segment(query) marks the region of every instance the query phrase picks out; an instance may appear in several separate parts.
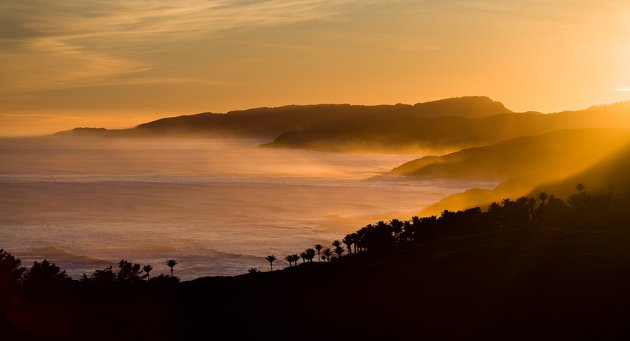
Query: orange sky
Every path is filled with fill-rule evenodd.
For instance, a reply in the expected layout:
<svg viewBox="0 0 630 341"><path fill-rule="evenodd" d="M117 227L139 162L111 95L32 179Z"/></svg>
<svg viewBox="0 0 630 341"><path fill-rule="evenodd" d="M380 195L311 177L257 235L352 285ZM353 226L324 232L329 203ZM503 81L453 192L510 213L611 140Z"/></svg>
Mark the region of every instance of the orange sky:
<svg viewBox="0 0 630 341"><path fill-rule="evenodd" d="M262 106L323 103L379 104L410 103L464 95L487 95L514 110L556 111L630 99L630 91L615 91L630 88L630 1L542 0L491 1L487 0L201 0L164 1L152 0L66 0L52 1L22 0L0 2L0 135L42 134L77 126L128 127L154 118L207 111L219 112Z"/></svg>

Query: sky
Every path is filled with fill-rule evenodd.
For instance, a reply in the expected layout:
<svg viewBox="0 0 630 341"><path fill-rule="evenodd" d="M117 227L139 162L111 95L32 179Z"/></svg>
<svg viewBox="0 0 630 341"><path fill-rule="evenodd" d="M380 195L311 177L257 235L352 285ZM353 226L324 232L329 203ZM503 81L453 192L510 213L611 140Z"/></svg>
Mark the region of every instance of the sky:
<svg viewBox="0 0 630 341"><path fill-rule="evenodd" d="M219 112L256 107L324 103L379 104L414 103L459 96L484 95L502 102L511 110L553 112L630 99L630 2L623 0L502 0L191 0L170 1L150 0L0 0L0 136L43 134L79 126L124 128L161 117L204 112Z"/></svg>

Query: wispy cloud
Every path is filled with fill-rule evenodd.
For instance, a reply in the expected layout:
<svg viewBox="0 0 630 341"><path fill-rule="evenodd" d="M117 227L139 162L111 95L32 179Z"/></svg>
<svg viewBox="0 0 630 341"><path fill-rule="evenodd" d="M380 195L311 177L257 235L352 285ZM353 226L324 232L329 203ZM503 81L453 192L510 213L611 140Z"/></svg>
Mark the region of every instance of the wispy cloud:
<svg viewBox="0 0 630 341"><path fill-rule="evenodd" d="M619 88L614 91L618 92L630 92L630 88Z"/></svg>
<svg viewBox="0 0 630 341"><path fill-rule="evenodd" d="M238 29L281 24L326 18L336 14L347 4L361 2L357 0L184 0L175 2L159 0L62 0L58 1L36 0L0 1L0 50L7 51L0 56L0 78L12 80L0 92L19 92L93 85L100 83L131 82L124 77L137 77L136 82L148 81L154 83L160 80L140 74L156 67L155 61L140 57L134 51L148 47L154 52L171 43L189 40L230 29ZM173 77L165 78L165 82L190 81L186 78Z"/></svg>

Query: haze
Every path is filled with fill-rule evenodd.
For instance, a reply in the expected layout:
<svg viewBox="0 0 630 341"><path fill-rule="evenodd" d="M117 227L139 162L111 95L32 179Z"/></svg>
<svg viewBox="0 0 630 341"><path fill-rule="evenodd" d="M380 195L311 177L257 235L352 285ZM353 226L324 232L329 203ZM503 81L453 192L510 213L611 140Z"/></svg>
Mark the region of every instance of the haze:
<svg viewBox="0 0 630 341"><path fill-rule="evenodd" d="M67 139L0 139L0 213L0 238L2 245L28 263L46 258L60 265L74 277L118 262L121 257L153 264L159 272L167 272L163 259L173 257L178 258L179 276L186 279L210 275L235 275L244 273L251 267L265 267L265 261L261 255L271 252L279 255L337 238L361 226L382 219L413 215L421 208L445 196L473 186L492 188L492 182L452 181L425 181L385 178L369 179L406 160L409 156L386 154L349 154L263 148L255 148L260 141L244 140L159 140Z"/></svg>
<svg viewBox="0 0 630 341"><path fill-rule="evenodd" d="M614 91L630 87L630 50L627 39L630 34L630 2L612 0L596 2L580 0L544 1L464 1L356 0L332 1L308 0L290 1L188 0L175 3L163 1L54 1L25 0L0 2L0 80L0 135L9 136L49 133L78 126L123 128L165 116L206 111L223 112L234 109L291 104L336 103L377 104L411 103L463 95L486 95L500 100L513 110L559 111L630 99L628 91Z"/></svg>

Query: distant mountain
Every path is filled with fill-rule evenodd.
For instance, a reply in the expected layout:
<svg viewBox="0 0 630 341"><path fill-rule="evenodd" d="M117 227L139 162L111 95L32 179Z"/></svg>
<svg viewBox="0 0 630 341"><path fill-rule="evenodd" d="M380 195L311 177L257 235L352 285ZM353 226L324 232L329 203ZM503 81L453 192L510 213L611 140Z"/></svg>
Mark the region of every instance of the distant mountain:
<svg viewBox="0 0 630 341"><path fill-rule="evenodd" d="M103 128L93 128L79 127L70 130L57 132L53 135L60 136L104 136L110 133L110 130Z"/></svg>
<svg viewBox="0 0 630 341"><path fill-rule="evenodd" d="M383 143L396 138L396 126L409 120L428 119L448 123L453 117L470 118L477 118L512 112L499 103L485 97L461 97L411 105L398 104L394 105L365 106L342 104L301 105L294 105L275 108L260 108L229 112L225 114L205 113L165 118L142 124L134 128L108 131L110 136L154 136L161 137L172 136L235 137L258 138L272 140L285 134L316 132L328 132L333 135L343 130L354 131L354 127L371 126L392 127L376 135L382 135ZM79 128L60 133L64 135L85 135L89 132L83 128ZM410 145L401 139L394 147ZM390 147L375 143L376 149L385 149ZM92 132L103 133L100 129Z"/></svg>
<svg viewBox="0 0 630 341"><path fill-rule="evenodd" d="M333 126L303 131L289 132L279 136L271 145L275 146L292 147L326 150L381 150L386 149L398 151L405 150L423 150L431 152L449 152L463 148L481 146L521 136L538 135L562 129L607 128L630 127L630 102L605 106L595 107L580 111L543 114L533 112L523 113L503 113L487 116L400 116L387 119L340 122Z"/></svg>
<svg viewBox="0 0 630 341"><path fill-rule="evenodd" d="M206 137L231 137L273 140L264 146L298 148L332 151L358 151L440 153L452 152L463 148L483 146L521 136L538 135L562 129L599 128L630 127L630 102L590 108L586 110L548 114L534 112L520 113L511 112L502 104L485 97L461 97L411 105L398 104L394 105L364 106L343 104L339 105L330 104L261 108L229 112L225 114L209 113L165 118L143 124L130 129L104 131L81 128L61 133L65 135L105 135L115 137L181 137L185 136Z"/></svg>
<svg viewBox="0 0 630 341"><path fill-rule="evenodd" d="M480 117L509 112L501 103L495 102L486 97L462 97L412 105L384 105L376 106L340 105L329 104L300 106L294 105L275 108L261 108L229 112L225 114L204 113L195 115L166 118L139 125L135 130L143 133L164 134L208 133L222 135L231 135L273 138L286 132L307 131L314 129L329 129L338 125L351 125L364 120L375 121L385 121L395 119L403 119L409 117L438 117L447 116Z"/></svg>
<svg viewBox="0 0 630 341"><path fill-rule="evenodd" d="M550 187L547 191L562 196L574 189L575 183L593 179L593 183L600 187L600 182L610 181L611 177L591 175L576 175L594 165L630 140L630 135L627 130L613 129L581 129L557 131L539 136L519 138L484 147L468 149L440 157L423 158L406 163L394 169L392 173L425 178L441 178L452 179L501 180L500 184L493 190L473 189L446 197L430 207L425 208L422 214L436 214L445 209L454 210L478 206L484 207L494 201L530 194L543 184L569 179L554 188ZM628 165L625 169L630 170L630 146L629 148Z"/></svg>

